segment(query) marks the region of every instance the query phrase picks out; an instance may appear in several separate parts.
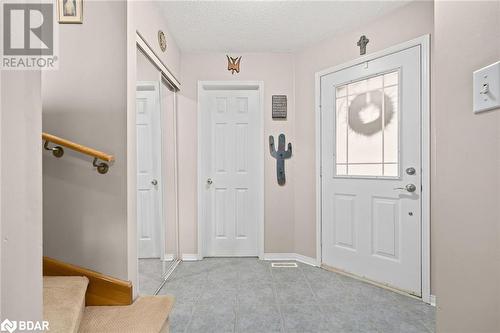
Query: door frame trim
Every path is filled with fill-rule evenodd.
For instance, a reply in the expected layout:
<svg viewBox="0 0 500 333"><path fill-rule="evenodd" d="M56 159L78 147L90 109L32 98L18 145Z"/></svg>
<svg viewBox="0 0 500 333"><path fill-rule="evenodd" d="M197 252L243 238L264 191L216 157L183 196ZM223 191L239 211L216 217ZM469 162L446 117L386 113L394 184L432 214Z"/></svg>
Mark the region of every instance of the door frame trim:
<svg viewBox="0 0 500 333"><path fill-rule="evenodd" d="M430 124L430 35L425 35L374 53L363 56L351 61L319 71L315 75L315 121L316 165L316 251L317 263L320 267L322 263L322 251L321 247L322 233L322 205L321 168L321 85L321 77L353 66L417 46L421 47L421 120L421 159L422 177L421 222L421 276L422 300L426 303L430 303L431 298L430 291L430 192L430 174L431 170L430 159L430 137L431 133Z"/></svg>
<svg viewBox="0 0 500 333"><path fill-rule="evenodd" d="M259 183L257 190L259 208L257 214L257 249L259 258L263 258L264 248L264 157L265 153L264 144L264 81L198 81L197 108L197 117L198 121L197 132L197 220L197 256L200 261L206 254L206 250L205 238L206 234L205 225L206 217L204 213L204 205L205 201L203 197L204 192L202 190L205 184L202 165L202 148L204 145L201 135L204 126L202 114L202 99L205 95L207 90L214 90L218 89L225 90L259 90L259 106L260 116L258 125L260 138L257 143L259 147L258 173Z"/></svg>

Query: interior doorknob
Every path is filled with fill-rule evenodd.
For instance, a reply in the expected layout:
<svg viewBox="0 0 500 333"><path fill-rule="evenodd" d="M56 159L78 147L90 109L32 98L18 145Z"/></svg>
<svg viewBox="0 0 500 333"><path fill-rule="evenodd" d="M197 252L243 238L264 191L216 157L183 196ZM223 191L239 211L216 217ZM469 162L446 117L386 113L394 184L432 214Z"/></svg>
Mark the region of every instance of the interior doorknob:
<svg viewBox="0 0 500 333"><path fill-rule="evenodd" d="M155 179L154 178L151 182L152 185L156 186L158 183L159 182Z"/></svg>
<svg viewBox="0 0 500 333"><path fill-rule="evenodd" d="M214 184L213 183L213 179L209 177L207 180L207 184L210 185Z"/></svg>

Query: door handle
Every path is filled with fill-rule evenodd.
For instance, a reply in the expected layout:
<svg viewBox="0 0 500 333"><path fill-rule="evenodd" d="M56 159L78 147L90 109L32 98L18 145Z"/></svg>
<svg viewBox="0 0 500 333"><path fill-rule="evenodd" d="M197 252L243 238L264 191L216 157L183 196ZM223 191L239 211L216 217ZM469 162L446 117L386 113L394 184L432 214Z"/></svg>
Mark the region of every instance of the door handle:
<svg viewBox="0 0 500 333"><path fill-rule="evenodd" d="M213 179L209 177L207 180L207 184L210 185L214 184L213 183Z"/></svg>
<svg viewBox="0 0 500 333"><path fill-rule="evenodd" d="M406 185L404 186L406 187L397 187L393 189L395 190L404 190L411 193L416 191L416 186L413 184L408 184Z"/></svg>
<svg viewBox="0 0 500 333"><path fill-rule="evenodd" d="M158 183L159 182L155 179L154 178L151 182L152 185L156 186Z"/></svg>

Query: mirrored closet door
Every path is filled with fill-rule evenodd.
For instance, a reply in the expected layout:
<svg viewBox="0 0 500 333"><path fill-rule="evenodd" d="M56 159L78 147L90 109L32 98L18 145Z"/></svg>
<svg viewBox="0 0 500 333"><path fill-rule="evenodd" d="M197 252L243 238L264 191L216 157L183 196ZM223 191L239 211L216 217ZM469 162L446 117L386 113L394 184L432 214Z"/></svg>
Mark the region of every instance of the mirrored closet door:
<svg viewBox="0 0 500 333"><path fill-rule="evenodd" d="M152 295L156 294L179 261L178 248L177 174L176 149L176 89L148 56L138 47L136 54L137 58L136 89L136 131L137 153L137 213L138 269L139 295Z"/></svg>

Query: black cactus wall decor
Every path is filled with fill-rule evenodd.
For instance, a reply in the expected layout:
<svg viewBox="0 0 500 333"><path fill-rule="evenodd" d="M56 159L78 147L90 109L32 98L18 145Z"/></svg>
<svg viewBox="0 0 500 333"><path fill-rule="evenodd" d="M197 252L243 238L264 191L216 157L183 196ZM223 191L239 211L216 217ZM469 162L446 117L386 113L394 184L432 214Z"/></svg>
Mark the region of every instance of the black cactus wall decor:
<svg viewBox="0 0 500 333"><path fill-rule="evenodd" d="M285 170L285 164L284 160L290 158L292 154L292 144L288 142L288 148L289 149L285 150L286 140L284 134L279 134L278 145L278 150L275 149L274 137L269 135L269 145L270 153L277 161L277 180L279 185L283 185L286 183Z"/></svg>

